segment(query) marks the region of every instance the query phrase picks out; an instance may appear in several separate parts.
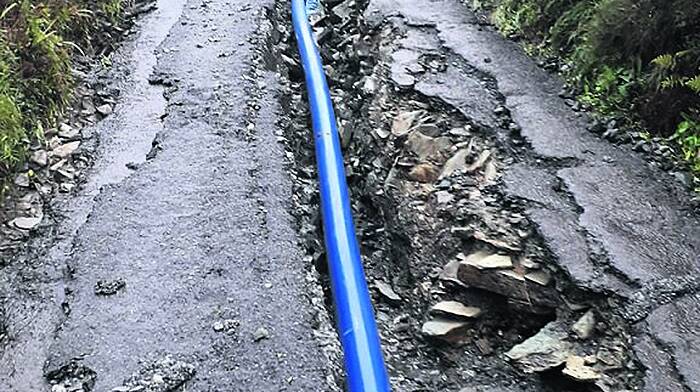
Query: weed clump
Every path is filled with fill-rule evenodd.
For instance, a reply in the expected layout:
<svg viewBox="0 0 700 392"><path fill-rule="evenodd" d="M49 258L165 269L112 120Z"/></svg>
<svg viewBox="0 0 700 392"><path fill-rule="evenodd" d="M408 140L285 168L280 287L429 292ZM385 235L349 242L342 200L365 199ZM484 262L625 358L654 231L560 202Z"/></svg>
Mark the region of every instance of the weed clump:
<svg viewBox="0 0 700 392"><path fill-rule="evenodd" d="M91 53L107 44L95 39L97 32L106 26L115 26L120 20L127 0L24 0L6 1L0 0L0 178L4 178L24 162L28 146L32 141L42 137L44 126L54 124L67 104L74 85L72 73L72 58L77 53Z"/></svg>

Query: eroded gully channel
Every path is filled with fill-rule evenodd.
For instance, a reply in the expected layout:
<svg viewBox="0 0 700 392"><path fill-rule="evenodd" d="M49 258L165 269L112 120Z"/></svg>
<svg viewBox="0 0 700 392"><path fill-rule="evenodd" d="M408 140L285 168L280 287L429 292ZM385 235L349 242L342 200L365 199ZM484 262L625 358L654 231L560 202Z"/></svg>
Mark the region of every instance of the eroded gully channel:
<svg viewBox="0 0 700 392"><path fill-rule="evenodd" d="M557 95L562 86L557 79L537 68L516 46L503 40L460 1L324 1L325 12L312 17L336 104L355 216L392 382L398 391L696 391L691 359L699 341L685 332L697 328L698 256L698 220L681 185L634 155L588 134L586 114L572 112ZM280 41L278 63L288 78L284 108L295 115L287 122L287 147L294 155L296 213L308 250L320 271L325 272L315 189L313 153L305 141L311 139L302 79L293 42ZM284 4L278 4L274 19L282 32L288 18ZM640 215L659 226L657 231L637 222ZM332 301L325 281L326 306L332 315ZM666 328L653 324L674 313ZM604 178L602 190L594 184Z"/></svg>

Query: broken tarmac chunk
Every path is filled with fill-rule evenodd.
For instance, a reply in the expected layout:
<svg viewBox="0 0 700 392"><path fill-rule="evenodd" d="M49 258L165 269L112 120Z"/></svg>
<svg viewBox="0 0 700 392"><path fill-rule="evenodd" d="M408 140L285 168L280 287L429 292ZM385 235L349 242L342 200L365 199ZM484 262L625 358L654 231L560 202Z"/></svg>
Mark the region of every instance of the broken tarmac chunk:
<svg viewBox="0 0 700 392"><path fill-rule="evenodd" d="M116 294L119 290L123 289L126 285L126 281L120 278L115 280L100 280L96 282L94 289L96 295L104 296L108 296Z"/></svg>
<svg viewBox="0 0 700 392"><path fill-rule="evenodd" d="M444 301L436 304L430 310L431 314L460 319L473 319L479 317L482 311L477 307L470 307L456 301Z"/></svg>
<svg viewBox="0 0 700 392"><path fill-rule="evenodd" d="M535 335L526 340L522 343L515 346L506 353L506 357L526 373L542 372L563 365L572 354L572 344L565 340L568 334L557 321L548 324Z"/></svg>
<svg viewBox="0 0 700 392"><path fill-rule="evenodd" d="M422 334L427 337L441 340L446 342L455 344L462 341L468 325L466 322L437 318L439 319L430 320L423 324L422 329Z"/></svg>

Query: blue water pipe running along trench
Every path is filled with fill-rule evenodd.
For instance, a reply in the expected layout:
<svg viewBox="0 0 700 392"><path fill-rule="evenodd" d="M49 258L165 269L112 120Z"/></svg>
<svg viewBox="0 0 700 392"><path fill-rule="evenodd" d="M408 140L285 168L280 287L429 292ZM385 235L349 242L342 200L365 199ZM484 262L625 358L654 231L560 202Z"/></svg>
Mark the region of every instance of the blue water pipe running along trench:
<svg viewBox="0 0 700 392"><path fill-rule="evenodd" d="M330 273L340 339L343 347L347 384L349 392L389 392L390 386L384 362L376 323L356 237L335 115L321 59L308 20L305 0L292 0L292 19L305 76L313 125L326 250Z"/></svg>

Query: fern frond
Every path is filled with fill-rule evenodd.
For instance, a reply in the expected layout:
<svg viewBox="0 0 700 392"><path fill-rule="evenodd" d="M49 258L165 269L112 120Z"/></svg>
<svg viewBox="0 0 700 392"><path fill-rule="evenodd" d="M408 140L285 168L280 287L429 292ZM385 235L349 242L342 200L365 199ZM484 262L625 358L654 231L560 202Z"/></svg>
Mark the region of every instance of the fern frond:
<svg viewBox="0 0 700 392"><path fill-rule="evenodd" d="M685 83L685 85L696 93L700 94L700 74L688 79Z"/></svg>
<svg viewBox="0 0 700 392"><path fill-rule="evenodd" d="M674 56L670 54L664 54L652 59L651 63L661 70L671 70L675 68L676 62Z"/></svg>

